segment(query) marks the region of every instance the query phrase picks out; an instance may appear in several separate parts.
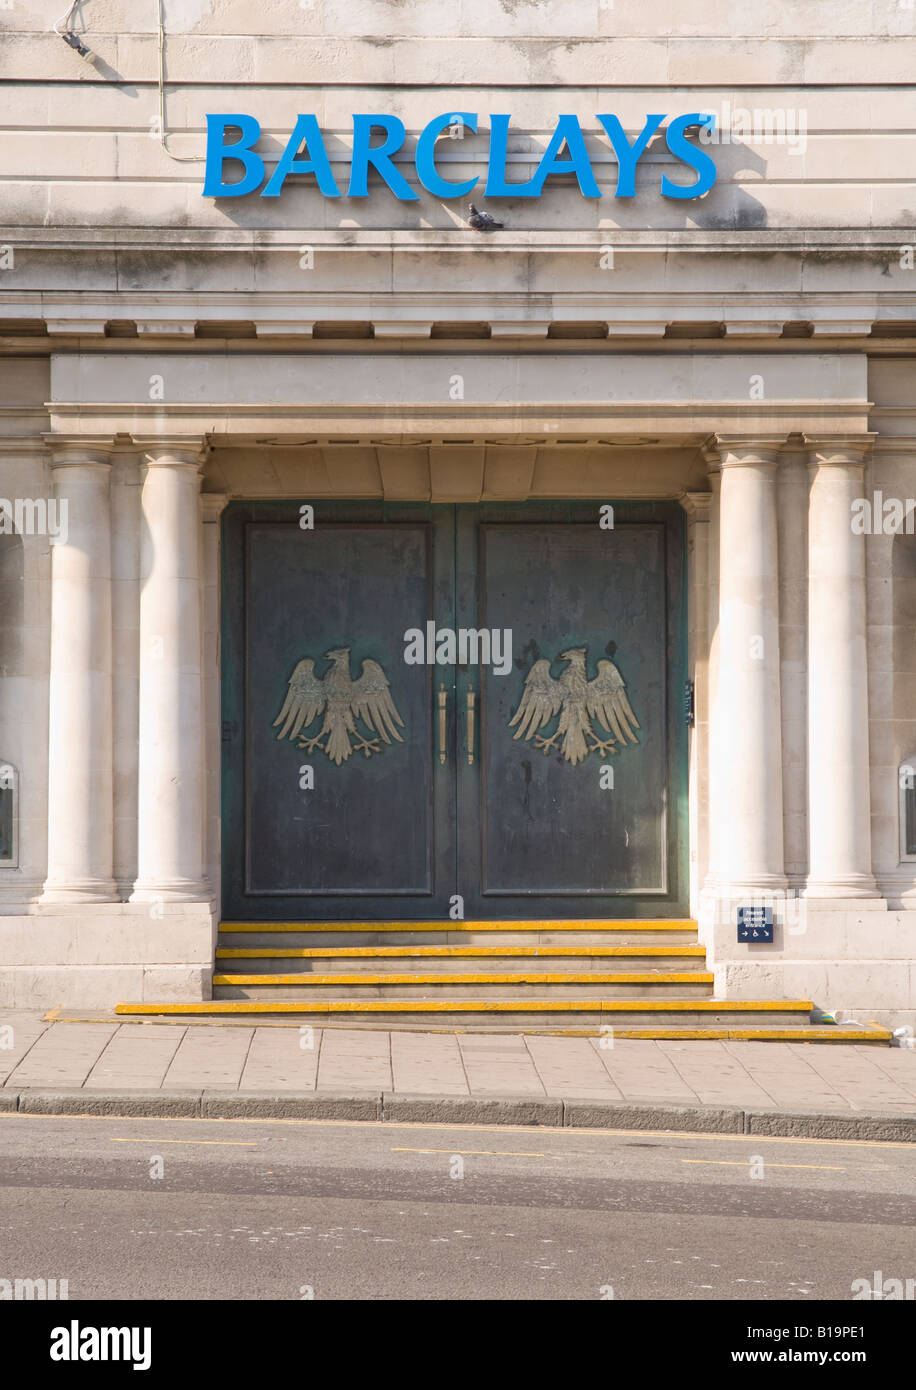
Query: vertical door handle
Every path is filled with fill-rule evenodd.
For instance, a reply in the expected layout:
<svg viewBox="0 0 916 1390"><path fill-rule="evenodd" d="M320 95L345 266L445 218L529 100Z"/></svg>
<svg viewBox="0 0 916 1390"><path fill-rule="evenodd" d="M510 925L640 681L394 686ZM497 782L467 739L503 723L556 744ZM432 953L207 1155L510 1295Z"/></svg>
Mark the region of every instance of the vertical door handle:
<svg viewBox="0 0 916 1390"><path fill-rule="evenodd" d="M440 763L444 765L446 761L446 712L447 690L443 683L438 693L439 752Z"/></svg>
<svg viewBox="0 0 916 1390"><path fill-rule="evenodd" d="M474 690L470 689L467 692L467 749L468 763L473 765L474 761L475 729L475 704L476 696Z"/></svg>

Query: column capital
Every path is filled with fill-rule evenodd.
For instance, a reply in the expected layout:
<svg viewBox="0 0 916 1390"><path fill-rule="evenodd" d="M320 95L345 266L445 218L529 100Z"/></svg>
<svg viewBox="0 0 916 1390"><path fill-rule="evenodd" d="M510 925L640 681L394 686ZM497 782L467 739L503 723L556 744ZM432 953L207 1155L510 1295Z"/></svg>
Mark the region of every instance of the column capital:
<svg viewBox="0 0 916 1390"><path fill-rule="evenodd" d="M208 447L206 439L199 435L168 434L148 436L135 435L132 438L134 446L142 453L144 462L151 467L182 467L193 466L200 470L206 456Z"/></svg>
<svg viewBox="0 0 916 1390"><path fill-rule="evenodd" d="M716 457L720 468L748 466L774 466L778 464L780 453L787 443L788 435L769 436L755 435L732 435L716 434L707 446L707 459L712 455Z"/></svg>
<svg viewBox="0 0 916 1390"><path fill-rule="evenodd" d="M701 522L709 522L714 496L711 491L703 492L685 491L679 495L678 500L691 521Z"/></svg>
<svg viewBox="0 0 916 1390"><path fill-rule="evenodd" d="M202 519L204 523L215 523L219 521L222 512L230 500L229 494L222 492L201 492L201 505Z"/></svg>
<svg viewBox="0 0 916 1390"><path fill-rule="evenodd" d="M810 466L860 466L865 463L877 437L876 431L855 435L803 435L804 445L808 452Z"/></svg>
<svg viewBox="0 0 916 1390"><path fill-rule="evenodd" d="M110 466L112 454L117 444L113 436L78 436L70 437L49 433L42 436L46 448L50 456L51 468L58 468L72 466Z"/></svg>

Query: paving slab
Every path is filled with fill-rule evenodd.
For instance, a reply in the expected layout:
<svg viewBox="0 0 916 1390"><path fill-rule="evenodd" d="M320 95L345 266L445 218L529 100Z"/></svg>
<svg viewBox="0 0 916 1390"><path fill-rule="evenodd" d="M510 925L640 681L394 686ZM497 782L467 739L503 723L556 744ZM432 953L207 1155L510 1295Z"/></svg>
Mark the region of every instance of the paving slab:
<svg viewBox="0 0 916 1390"><path fill-rule="evenodd" d="M470 1089L457 1037L443 1034L393 1033L391 1039L392 1089L394 1093L401 1092L447 1096L469 1095Z"/></svg>
<svg viewBox="0 0 916 1390"><path fill-rule="evenodd" d="M375 1090L380 1091L392 1089L391 1060L391 1034L382 1030L364 1030L326 1029L322 1033L318 1064L318 1089L338 1092Z"/></svg>
<svg viewBox="0 0 916 1390"><path fill-rule="evenodd" d="M622 1099L623 1095L588 1039L528 1036L525 1041L539 1078L547 1095L561 1095L568 1098Z"/></svg>
<svg viewBox="0 0 916 1390"><path fill-rule="evenodd" d="M622 1040L606 1037L588 1040L612 1082L625 1099L654 1099L660 1102L697 1101L698 1096L654 1041Z"/></svg>
<svg viewBox="0 0 916 1390"><path fill-rule="evenodd" d="M317 1084L319 1054L322 1038L320 1030L311 1027L292 1029L258 1027L255 1031L240 1078L239 1089L245 1091L314 1091Z"/></svg>
<svg viewBox="0 0 916 1390"><path fill-rule="evenodd" d="M4 1085L7 1079L16 1069L40 1037L52 1025L41 1016L11 1012L0 1015L0 1086Z"/></svg>
<svg viewBox="0 0 916 1390"><path fill-rule="evenodd" d="M463 1034L459 1036L459 1045L471 1095L546 1095L545 1089L523 1036L510 1034L506 1036Z"/></svg>
<svg viewBox="0 0 916 1390"><path fill-rule="evenodd" d="M114 1023L78 1023L52 1026L43 1031L21 1061L10 1074L4 1084L17 1087L42 1086L78 1087L83 1085L107 1045L118 1030L120 1024Z"/></svg>
<svg viewBox="0 0 916 1390"><path fill-rule="evenodd" d="M188 1028L167 1071L163 1084L170 1088L227 1086L237 1089L244 1069L254 1032L254 1028L227 1029L203 1026Z"/></svg>
<svg viewBox="0 0 916 1390"><path fill-rule="evenodd" d="M161 1087L187 1030L183 1025L161 1026L142 1024L127 1024L121 1026L100 1054L83 1084L87 1089L151 1088Z"/></svg>

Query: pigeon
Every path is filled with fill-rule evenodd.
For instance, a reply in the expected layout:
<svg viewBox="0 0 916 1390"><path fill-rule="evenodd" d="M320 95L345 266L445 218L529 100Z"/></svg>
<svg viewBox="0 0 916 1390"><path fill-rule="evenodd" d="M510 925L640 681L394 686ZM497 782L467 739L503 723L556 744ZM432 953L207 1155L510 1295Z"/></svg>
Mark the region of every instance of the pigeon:
<svg viewBox="0 0 916 1390"><path fill-rule="evenodd" d="M480 211L472 202L469 206L470 215L467 222L474 229L480 231L488 231L502 228L505 224L496 220L485 211Z"/></svg>

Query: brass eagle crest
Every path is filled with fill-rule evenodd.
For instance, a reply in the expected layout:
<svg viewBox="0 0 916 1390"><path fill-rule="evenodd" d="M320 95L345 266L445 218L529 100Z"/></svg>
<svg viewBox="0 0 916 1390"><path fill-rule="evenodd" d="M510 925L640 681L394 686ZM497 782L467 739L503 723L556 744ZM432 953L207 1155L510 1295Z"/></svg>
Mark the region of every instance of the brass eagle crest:
<svg viewBox="0 0 916 1390"><path fill-rule="evenodd" d="M622 676L612 660L598 660L598 675L589 682L586 665L587 647L567 649L556 659L569 664L556 680L550 673L550 660L543 658L535 661L526 679L523 693L509 726L518 726L514 739L534 737L534 745L547 756L554 745L559 744L561 756L574 765L586 759L593 750L602 756L619 754L622 745L639 743L634 731L640 728L629 702ZM557 728L549 737L540 733L559 712ZM595 717L611 737L602 740L591 724Z"/></svg>
<svg viewBox="0 0 916 1390"><path fill-rule="evenodd" d="M373 659L363 660L360 677L354 681L350 674L350 647L329 650L324 657L333 664L321 678L314 674L315 660L311 658L300 659L292 673L283 705L273 727L281 726L277 740L289 739L311 754L317 746L338 766L356 750L368 758L381 751L382 741L390 746L392 737L399 742L404 741L396 726L405 727L390 693L389 683L381 665ZM324 711L323 725L315 737L309 737L306 730ZM357 719L362 720L370 732L368 738L357 727Z"/></svg>

